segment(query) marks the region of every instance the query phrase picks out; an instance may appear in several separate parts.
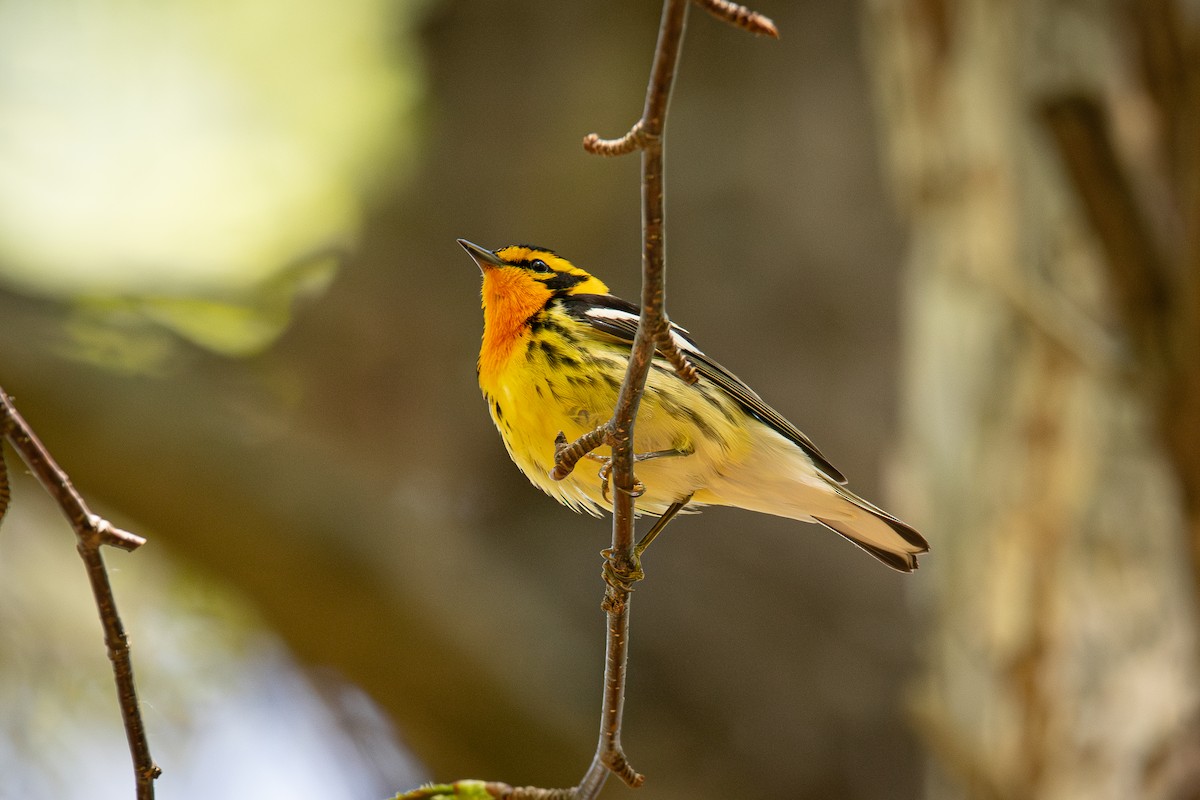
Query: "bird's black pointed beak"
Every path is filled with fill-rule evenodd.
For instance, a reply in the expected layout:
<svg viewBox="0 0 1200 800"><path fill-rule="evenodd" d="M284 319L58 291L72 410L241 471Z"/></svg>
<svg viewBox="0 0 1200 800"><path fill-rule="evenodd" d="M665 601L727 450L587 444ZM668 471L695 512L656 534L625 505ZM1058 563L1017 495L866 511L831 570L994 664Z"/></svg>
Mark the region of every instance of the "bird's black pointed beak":
<svg viewBox="0 0 1200 800"><path fill-rule="evenodd" d="M486 272L489 268L504 266L504 262L500 259L491 251L464 239L460 238L457 241L475 261L481 270Z"/></svg>

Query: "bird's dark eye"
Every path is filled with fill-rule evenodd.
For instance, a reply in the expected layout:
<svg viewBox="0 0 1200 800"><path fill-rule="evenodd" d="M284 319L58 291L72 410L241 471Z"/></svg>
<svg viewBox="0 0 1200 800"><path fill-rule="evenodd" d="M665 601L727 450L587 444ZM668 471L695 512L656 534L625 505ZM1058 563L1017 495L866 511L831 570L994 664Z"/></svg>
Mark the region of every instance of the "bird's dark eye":
<svg viewBox="0 0 1200 800"><path fill-rule="evenodd" d="M542 259L533 259L529 264L529 268L535 272L548 273L553 271Z"/></svg>

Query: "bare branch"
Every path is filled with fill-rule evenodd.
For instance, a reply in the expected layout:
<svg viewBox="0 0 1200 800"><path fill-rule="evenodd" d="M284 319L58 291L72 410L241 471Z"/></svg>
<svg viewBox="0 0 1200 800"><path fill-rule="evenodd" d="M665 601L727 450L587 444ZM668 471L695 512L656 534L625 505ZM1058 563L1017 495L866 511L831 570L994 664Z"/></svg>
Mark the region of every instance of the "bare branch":
<svg viewBox="0 0 1200 800"><path fill-rule="evenodd" d="M576 797L576 789L544 789L536 787L509 787L507 794L500 794L494 795L500 800L571 800ZM502 789L501 785L489 788Z"/></svg>
<svg viewBox="0 0 1200 800"><path fill-rule="evenodd" d="M662 138L685 25L688 0L665 0L656 49L642 117L626 138L636 142L642 153L642 209L643 249L641 313L626 373L611 422L608 442L612 450L613 528L611 553L608 557L606 575L631 576L637 568L633 553L634 511L633 438L634 424L655 351L657 332L669 325L665 307L665 280L664 195ZM607 581L604 607L607 613L606 662L600 736L590 776L600 763L632 787L640 786L645 778L632 767L624 753L620 739L625 692L625 679L627 666L630 590L619 579Z"/></svg>
<svg viewBox="0 0 1200 800"><path fill-rule="evenodd" d="M634 424L655 352L660 351L683 380L693 385L698 378L695 370L673 338L665 306L665 261L663 141L667 113L685 26L688 0L665 0L642 118L620 139L605 140L592 133L583 142L588 152L609 157L642 150L642 213L643 246L641 314L627 370L611 421L569 445L558 441L555 477L603 442L612 448L613 522L612 547L606 551L604 609L608 616L605 680L600 737L594 763L578 789L578 798L595 797L584 790L590 779L599 791L604 777L595 778L601 764L634 788L645 781L627 760L620 742L628 651L629 605L632 583L642 577L633 553L634 502L638 492L634 473ZM722 19L744 29L778 37L773 22L727 0L705 0L699 4Z"/></svg>
<svg viewBox="0 0 1200 800"><path fill-rule="evenodd" d="M717 18L750 33L778 39L779 33L773 21L759 13L728 0L694 0L704 9Z"/></svg>
<svg viewBox="0 0 1200 800"><path fill-rule="evenodd" d="M146 542L142 538L117 528L101 517L92 513L69 479L15 408L7 394L0 387L0 430L50 495L56 500L75 531L78 551L85 565L103 628L109 658L112 663L120 707L134 768L138 800L154 800L154 780L162 773L151 756L135 686L128 639L117 610L115 598L101 551L103 544L133 551ZM7 503L7 483L0 481L0 517Z"/></svg>
<svg viewBox="0 0 1200 800"><path fill-rule="evenodd" d="M632 127L628 133L618 139L602 139L597 133L590 133L584 137L583 146L587 152L597 155L612 157L629 154L642 147L643 139L642 123L640 119Z"/></svg>

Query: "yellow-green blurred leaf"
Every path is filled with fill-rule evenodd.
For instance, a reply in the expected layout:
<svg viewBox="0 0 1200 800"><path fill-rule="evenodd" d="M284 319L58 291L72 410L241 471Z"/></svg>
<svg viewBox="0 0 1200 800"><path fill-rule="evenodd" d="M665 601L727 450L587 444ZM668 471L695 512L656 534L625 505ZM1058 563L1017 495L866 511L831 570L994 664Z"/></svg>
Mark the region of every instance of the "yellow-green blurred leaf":
<svg viewBox="0 0 1200 800"><path fill-rule="evenodd" d="M291 321L293 308L297 300L323 292L336 273L338 251L328 251L315 254L282 271L253 292L215 297L196 296L86 297L76 300L75 313L67 327L69 342L62 354L80 361L131 374L158 374L176 351L164 328L191 343L226 356L249 356L262 351L278 337Z"/></svg>
<svg viewBox="0 0 1200 800"><path fill-rule="evenodd" d="M412 24L422 0L229 0L225 2L136 0L8 0L0 4L0 226L0 281L23 293L63 298L138 298L145 316L206 347L231 355L257 351L287 326L292 296L310 286L314 271L293 271L298 258L354 236L372 189L404 167L415 140L410 116L423 83Z"/></svg>

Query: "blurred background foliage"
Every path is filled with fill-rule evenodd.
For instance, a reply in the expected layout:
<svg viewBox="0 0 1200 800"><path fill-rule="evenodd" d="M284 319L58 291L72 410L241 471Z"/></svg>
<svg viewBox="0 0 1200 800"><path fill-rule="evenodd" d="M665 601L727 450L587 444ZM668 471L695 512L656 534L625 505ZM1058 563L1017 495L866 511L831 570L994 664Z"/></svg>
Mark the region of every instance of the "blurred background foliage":
<svg viewBox="0 0 1200 800"><path fill-rule="evenodd" d="M383 797L427 779L475 778L569 786L583 773L594 745L603 661L600 562L609 522L572 515L532 489L507 459L479 397L473 369L480 329L477 271L453 240L541 242L596 271L623 297L637 296L640 239L637 160L587 157L579 143L584 133L620 134L639 114L657 26L658 3L454 2L181 2L0 0L0 382L86 496L116 523L151 539L138 554L111 553L164 797ZM759 41L693 13L672 111L668 165L671 311L705 346L812 436L866 496L883 499L882 468L893 451L899 230L883 195L855 5L807 2L763 6L784 33L781 43ZM905 797L917 794L920 752L901 711L923 619L905 602L905 581L834 538L787 521L716 508L682 523L652 554L635 602L625 743L655 798L731 797L749 782L765 797ZM14 486L13 515L0 531L1 797L127 797L132 784L99 630L67 527L28 479Z"/></svg>
<svg viewBox="0 0 1200 800"><path fill-rule="evenodd" d="M313 270L300 268L356 233L370 189L399 182L411 156L415 134L412 112L423 78L410 24L420 4L356 0L342 4L266 2L37 2L10 0L0 6L0 113L6 119L0 197L0 268L7 283L28 293L86 301L91 312L137 311L217 349L235 353L262 348L285 326L287 299L312 283ZM132 298L142 302L96 302Z"/></svg>

